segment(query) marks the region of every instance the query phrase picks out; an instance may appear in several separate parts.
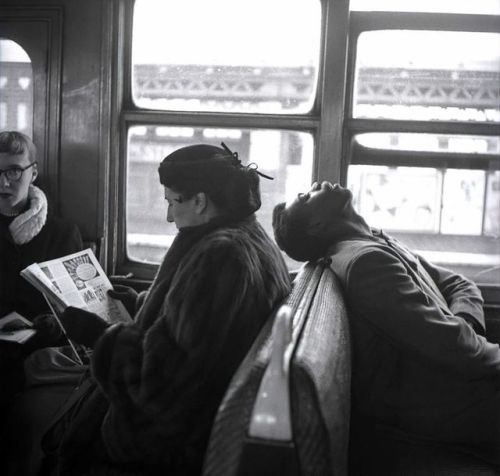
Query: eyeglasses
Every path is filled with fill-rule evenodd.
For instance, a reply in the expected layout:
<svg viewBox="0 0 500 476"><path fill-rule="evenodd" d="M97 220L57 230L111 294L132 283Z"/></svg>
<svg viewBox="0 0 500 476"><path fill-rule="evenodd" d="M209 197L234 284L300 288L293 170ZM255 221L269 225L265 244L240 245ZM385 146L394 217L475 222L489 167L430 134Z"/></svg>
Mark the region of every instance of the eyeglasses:
<svg viewBox="0 0 500 476"><path fill-rule="evenodd" d="M14 167L7 169L4 170L0 169L0 178L4 173L6 178L9 182L16 182L20 180L22 176L24 171L34 166L37 162L36 161L23 168L21 167Z"/></svg>

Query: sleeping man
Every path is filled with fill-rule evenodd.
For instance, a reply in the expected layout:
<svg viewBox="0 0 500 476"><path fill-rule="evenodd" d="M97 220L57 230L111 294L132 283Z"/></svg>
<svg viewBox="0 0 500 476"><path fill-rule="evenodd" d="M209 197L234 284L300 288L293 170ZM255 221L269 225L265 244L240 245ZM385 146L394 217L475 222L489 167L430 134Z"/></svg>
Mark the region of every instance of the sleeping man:
<svg viewBox="0 0 500 476"><path fill-rule="evenodd" d="M438 442L476 455L491 463L500 465L500 346L485 339L485 324L480 291L472 282L451 271L431 264L382 231L371 228L353 208L352 193L340 185L314 183L309 192L302 193L290 204L281 203L274 208L273 227L277 244L291 257L302 262L330 256L332 268L340 280L349 312L353 346L352 405L352 434L358 441L384 431L423 441Z"/></svg>

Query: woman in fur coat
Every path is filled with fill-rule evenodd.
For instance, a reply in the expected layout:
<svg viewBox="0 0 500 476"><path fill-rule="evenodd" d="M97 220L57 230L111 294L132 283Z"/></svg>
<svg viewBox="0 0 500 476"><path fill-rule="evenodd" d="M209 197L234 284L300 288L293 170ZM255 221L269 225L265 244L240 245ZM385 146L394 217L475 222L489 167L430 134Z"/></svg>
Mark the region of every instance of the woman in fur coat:
<svg viewBox="0 0 500 476"><path fill-rule="evenodd" d="M148 474L188 475L199 474L211 427L219 404L232 376L253 342L264 322L290 291L289 275L279 250L256 220L254 213L260 206L259 173L252 167L243 166L237 156L225 147L198 145L182 148L167 156L160 165L159 173L167 204L167 220L175 223L179 231L161 266L146 298L131 301L132 291L113 293L115 297L123 296L125 304L139 306L132 325L108 325L95 315L70 307L61 317L71 338L94 349L91 361L92 374L97 384L97 393L92 394L66 428L65 434L57 450L58 474L106 474L105 467L113 474L118 470ZM92 422L97 422L97 431L91 430Z"/></svg>

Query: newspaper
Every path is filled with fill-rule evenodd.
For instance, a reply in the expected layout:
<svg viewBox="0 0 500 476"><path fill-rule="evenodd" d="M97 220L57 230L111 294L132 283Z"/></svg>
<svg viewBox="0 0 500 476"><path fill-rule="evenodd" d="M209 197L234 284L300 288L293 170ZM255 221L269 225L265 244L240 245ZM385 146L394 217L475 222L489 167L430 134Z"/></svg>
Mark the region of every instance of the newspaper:
<svg viewBox="0 0 500 476"><path fill-rule="evenodd" d="M36 288L43 293L57 317L67 306L74 306L96 314L111 324L119 322L129 323L133 321L122 303L109 297L107 291L113 287L90 248L82 251L56 259L40 263L34 263L21 271L21 275Z"/></svg>

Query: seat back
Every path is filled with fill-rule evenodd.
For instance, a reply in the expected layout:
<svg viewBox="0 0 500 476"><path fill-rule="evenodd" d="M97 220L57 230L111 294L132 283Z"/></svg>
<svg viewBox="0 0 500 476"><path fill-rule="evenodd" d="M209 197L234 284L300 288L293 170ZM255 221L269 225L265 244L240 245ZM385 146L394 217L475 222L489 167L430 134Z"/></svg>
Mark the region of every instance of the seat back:
<svg viewBox="0 0 500 476"><path fill-rule="evenodd" d="M272 397L267 372L272 373L271 361L274 343L284 339L273 334L274 315L267 322L233 378L220 407L213 426L205 460L203 476L223 476L254 474L290 474L311 475L315 474L342 476L347 472L347 455L350 385L350 354L348 329L345 309L335 276L326 265L307 263L300 271L295 279L293 289L285 304L289 307L292 318L291 340L282 356L283 362L288 362L286 388L291 409L291 437L281 437L270 424L268 434L250 431L262 411L255 409L256 402ZM282 384L274 385L282 396ZM286 331L286 325L277 328ZM278 464L278 473L272 462ZM283 464L288 464L286 471Z"/></svg>
<svg viewBox="0 0 500 476"><path fill-rule="evenodd" d="M302 475L323 475L342 476L348 474L348 454L350 407L351 355L349 327L345 305L337 278L329 267L324 270L293 357L291 369L291 381L292 413L294 440L297 447Z"/></svg>

